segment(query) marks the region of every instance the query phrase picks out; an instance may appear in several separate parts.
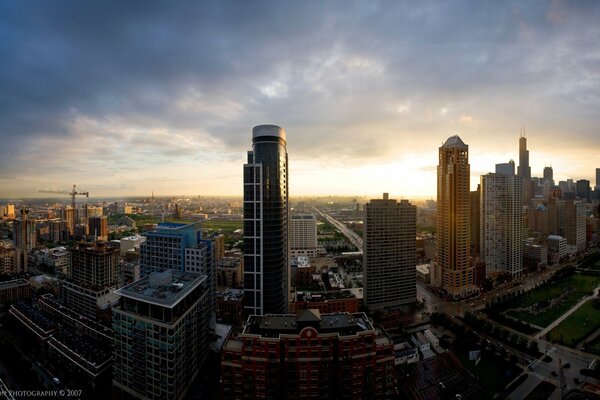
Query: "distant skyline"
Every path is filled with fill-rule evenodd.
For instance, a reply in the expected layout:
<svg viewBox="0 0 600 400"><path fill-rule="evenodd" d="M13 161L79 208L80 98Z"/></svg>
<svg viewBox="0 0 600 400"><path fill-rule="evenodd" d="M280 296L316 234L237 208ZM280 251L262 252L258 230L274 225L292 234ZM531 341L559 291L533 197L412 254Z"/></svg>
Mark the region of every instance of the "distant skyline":
<svg viewBox="0 0 600 400"><path fill-rule="evenodd" d="M36 1L28 3L0 0L0 198L45 197L38 189L69 189L73 183L95 197L169 195L242 195L242 170L253 126L273 123L287 130L291 198L304 195L360 195L378 197L386 191L394 198L435 198L438 148L449 136L458 134L469 147L472 191L482 175L494 171L494 165L513 159L518 166L518 142L521 125L525 126L532 176L542 177L544 165L553 165L555 181L587 179L595 186L595 170L600 163L600 3L556 1L506 2L317 2L231 1L208 3L118 2Z"/></svg>

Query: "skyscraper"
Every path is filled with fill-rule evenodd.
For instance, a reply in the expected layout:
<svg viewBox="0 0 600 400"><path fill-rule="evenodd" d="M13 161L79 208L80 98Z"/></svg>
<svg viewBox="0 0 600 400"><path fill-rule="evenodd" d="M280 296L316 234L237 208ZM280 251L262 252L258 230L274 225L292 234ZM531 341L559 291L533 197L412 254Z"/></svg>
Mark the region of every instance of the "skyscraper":
<svg viewBox="0 0 600 400"><path fill-rule="evenodd" d="M600 168L596 168L596 186L597 188L600 187Z"/></svg>
<svg viewBox="0 0 600 400"><path fill-rule="evenodd" d="M524 131L522 131L521 136L519 140L519 162L518 171L517 175L523 177L523 204L528 204L529 200L532 196L531 185L531 169L529 165L529 152L527 149L527 140L524 135Z"/></svg>
<svg viewBox="0 0 600 400"><path fill-rule="evenodd" d="M523 229L522 206L522 180L520 176L491 173L481 176L481 205L480 230L481 256L486 265L486 277L495 276L501 273L508 273L513 277L519 277L523 271Z"/></svg>
<svg viewBox="0 0 600 400"><path fill-rule="evenodd" d="M439 150L439 163L437 171L438 180L436 261L434 267L433 283L437 283L450 297L457 298L468 296L477 290L474 280L474 269L470 263L470 167L468 157L468 146L457 136L451 136Z"/></svg>
<svg viewBox="0 0 600 400"><path fill-rule="evenodd" d="M273 125L261 125L253 128L253 150L248 152L248 160L244 167L244 286L245 290L244 309L247 314L285 313L287 309L289 281L288 248L288 157L286 147L286 133L283 128Z"/></svg>
<svg viewBox="0 0 600 400"><path fill-rule="evenodd" d="M550 182L550 186L554 186L553 174L553 170L551 166L545 166L544 170L543 171L543 175L544 183L546 182Z"/></svg>
<svg viewBox="0 0 600 400"><path fill-rule="evenodd" d="M413 305L416 301L416 206L412 205L406 200L397 201L388 199L388 193L383 193L383 199L372 199L365 207L364 240L363 266L364 274L364 302L369 311L405 309Z"/></svg>

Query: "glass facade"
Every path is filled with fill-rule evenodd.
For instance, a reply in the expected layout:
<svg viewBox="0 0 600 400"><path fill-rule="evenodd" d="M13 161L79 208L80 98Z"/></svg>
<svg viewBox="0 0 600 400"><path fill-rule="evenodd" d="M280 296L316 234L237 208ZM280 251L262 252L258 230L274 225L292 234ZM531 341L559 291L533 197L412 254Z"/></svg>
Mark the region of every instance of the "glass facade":
<svg viewBox="0 0 600 400"><path fill-rule="evenodd" d="M287 309L288 286L288 159L286 150L285 133L281 128L269 125L253 128L253 151L248 153L248 163L244 167L244 263L245 309L248 314L285 313Z"/></svg>

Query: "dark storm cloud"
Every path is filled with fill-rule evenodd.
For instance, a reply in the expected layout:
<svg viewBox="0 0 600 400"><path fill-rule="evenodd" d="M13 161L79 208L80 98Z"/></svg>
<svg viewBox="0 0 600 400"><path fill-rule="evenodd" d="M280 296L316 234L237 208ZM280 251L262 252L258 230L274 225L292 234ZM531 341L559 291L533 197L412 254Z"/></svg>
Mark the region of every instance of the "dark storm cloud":
<svg viewBox="0 0 600 400"><path fill-rule="evenodd" d="M208 154L202 143L242 153L248 146L251 126L271 122L285 126L296 153L312 157L366 158L387 156L396 146L414 145L418 151L419 141L451 122L481 121L511 129L526 121L553 136L568 127L574 136L598 145L598 107L600 103L600 11L598 2L504 2L488 1L458 2L281 2L271 1L159 2L1 1L0 6L0 170L10 172L24 169L23 162L61 145L56 153L64 159L52 168L66 168L83 154L67 147L96 141L110 152L98 159L115 160L127 154L132 164L153 154L169 157L201 157ZM189 143L182 139L185 134L197 138ZM437 146L441 138L434 134L430 139Z"/></svg>

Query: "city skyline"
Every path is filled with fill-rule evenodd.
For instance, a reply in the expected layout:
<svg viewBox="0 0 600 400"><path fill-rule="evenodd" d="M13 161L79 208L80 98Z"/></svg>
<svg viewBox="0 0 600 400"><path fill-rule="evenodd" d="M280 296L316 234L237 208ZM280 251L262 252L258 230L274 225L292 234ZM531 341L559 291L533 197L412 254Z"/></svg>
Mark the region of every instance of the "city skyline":
<svg viewBox="0 0 600 400"><path fill-rule="evenodd" d="M458 134L470 145L471 188L498 163L518 160L518 136L524 124L533 176L542 176L544 166L552 164L555 180L592 179L600 157L600 135L596 134L599 91L597 86L600 34L596 24L600 7L593 3L542 2L498 4L458 3L455 7L424 4L328 3L314 5L258 3L198 4L175 8L149 2L142 12L133 3L84 5L60 2L29 7L18 3L1 4L3 66L0 75L3 92L0 110L0 197L40 197L38 189L64 189L75 183L95 195L148 196L152 191L165 195L241 195L241 164L245 158L246 130L263 122L287 127L291 169L290 195L376 195L385 191L393 197L428 198L435 196L437 149L446 137Z"/></svg>

